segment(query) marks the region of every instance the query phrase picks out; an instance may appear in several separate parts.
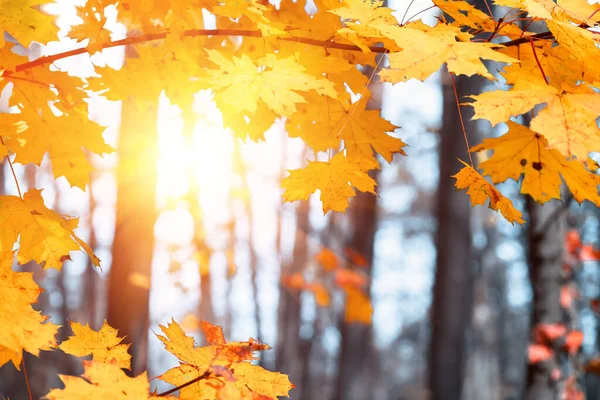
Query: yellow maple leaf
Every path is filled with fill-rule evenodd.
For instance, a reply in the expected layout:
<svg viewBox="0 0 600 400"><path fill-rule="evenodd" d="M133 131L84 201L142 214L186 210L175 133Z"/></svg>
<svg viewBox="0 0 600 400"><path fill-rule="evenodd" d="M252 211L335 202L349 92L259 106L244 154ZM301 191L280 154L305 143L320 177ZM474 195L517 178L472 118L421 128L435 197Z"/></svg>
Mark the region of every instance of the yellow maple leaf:
<svg viewBox="0 0 600 400"><path fill-rule="evenodd" d="M23 164L32 163L40 165L45 154L48 153L52 165L52 169L55 177L64 176L70 184L85 190L85 186L89 181L89 173L93 169L88 160L84 150L85 148L97 154L110 153L115 150L105 142L102 135L105 128L90 121L87 116L76 112L67 116L55 116L49 111L42 116L28 107L23 113L6 115L5 119L9 117L14 121L12 125L14 132L9 140L5 142L7 147L16 155L14 162Z"/></svg>
<svg viewBox="0 0 600 400"><path fill-rule="evenodd" d="M434 4L445 13L449 15L457 22L461 25L470 27L476 30L480 30L490 32L496 32L496 36L501 36L518 37L522 31L514 24L498 24L486 13L478 9L474 6L466 1L460 0L434 0Z"/></svg>
<svg viewBox="0 0 600 400"><path fill-rule="evenodd" d="M348 207L348 198L355 196L354 187L363 192L375 193L376 181L368 175L367 171L377 166L370 159L348 158L342 153L338 153L328 162L317 161L309 162L308 166L302 169L291 170L289 176L283 179L281 185L285 190L283 197L284 201L292 202L298 200L307 200L311 194L317 190L321 191L321 200L323 204L323 210L325 214L330 210L342 212Z"/></svg>
<svg viewBox="0 0 600 400"><path fill-rule="evenodd" d="M240 57L235 57L231 60L225 57L218 50L206 49L209 60L218 65L219 69L211 69L206 72L206 76L199 78L200 82L216 92L216 98L217 102L232 108L236 112L248 111L252 113L256 112L258 100L262 100L267 106L281 116L289 116L296 111L296 103L306 103L305 98L297 92L315 90L317 93L335 98L337 94L334 87L334 83L322 77L318 78L304 72L305 68L292 57L278 59L274 54L270 54L256 61L256 63L244 54Z"/></svg>
<svg viewBox="0 0 600 400"><path fill-rule="evenodd" d="M255 350L263 350L269 347L252 340L245 342L225 342L221 329L206 322L202 323L202 327L212 345L204 347L196 347L193 338L187 336L176 322L173 321L166 326L159 326L165 336L157 335L167 350L178 358L182 362L179 366L173 368L161 375L160 379L173 385L179 386L196 379L197 381L180 389L180 399L218 398L219 388L229 380L234 381L239 390L251 390L254 394L274 399L278 396L287 396L289 391L293 386L289 381L286 375L270 372L246 362L243 360L250 360ZM210 380L196 378L211 376ZM216 386L213 381L220 381Z"/></svg>
<svg viewBox="0 0 600 400"><path fill-rule="evenodd" d="M60 326L49 323L45 323L48 318L32 308L31 304L37 302L39 294L43 291L34 281L32 273L22 272L16 272L12 271L13 252L1 250L0 255L0 301L2 305L0 309L0 324L2 328L0 332L0 366L11 360L18 370L22 359L22 352L26 351L37 356L40 350L49 350L56 345L55 335Z"/></svg>
<svg viewBox="0 0 600 400"><path fill-rule="evenodd" d="M249 387L254 392L271 399L276 399L280 396L289 397L289 392L294 386L289 380L287 375L276 372L269 371L259 366L253 365L247 362L241 362L233 365L231 369L236 380L235 384L239 388Z"/></svg>
<svg viewBox="0 0 600 400"><path fill-rule="evenodd" d="M77 10L77 16L83 21L80 24L72 26L69 32L68 36L81 41L89 39L88 48L90 55L102 49L102 45L111 41L110 32L105 26L107 20L104 14L104 9L106 5L102 0L87 0L84 6L75 6Z"/></svg>
<svg viewBox="0 0 600 400"><path fill-rule="evenodd" d="M41 190L32 189L25 193L23 199L16 196L0 196L0 243L0 253L11 251L18 238L20 237L17 259L20 264L34 261L39 264L43 264L45 269L50 268L61 269L63 261L70 259L69 252L83 249L90 257L94 265L99 266L101 261L93 254L92 249L73 232L78 223L78 219L65 219L54 211L45 207L41 194Z"/></svg>
<svg viewBox="0 0 600 400"><path fill-rule="evenodd" d="M302 1L282 0L278 9L271 11L271 19L280 21L288 26L287 32L294 37L304 37L319 40L327 40L334 36L337 30L342 27L342 23L339 17L329 12L319 0L313 1L317 7L317 13L309 14L306 10L306 2Z"/></svg>
<svg viewBox="0 0 600 400"><path fill-rule="evenodd" d="M494 183L504 182L508 179L518 180L522 174L524 178L521 187L521 193L531 195L537 202L544 203L551 199L560 199L561 175L577 202L588 200L600 207L600 197L597 189L600 184L600 176L588 171L581 162L574 160L566 160L565 156L556 150L549 148L546 139L540 134L512 121L508 121L509 132L497 138L485 139L481 144L474 147L470 150L476 152L488 150L494 150L494 155L480 164L484 175L489 175Z"/></svg>
<svg viewBox="0 0 600 400"><path fill-rule="evenodd" d="M546 85L546 81L560 91L564 90L571 91L575 90L582 78L588 83L600 82L600 68L584 68L585 62L590 67L589 60L584 62L576 58L563 46L548 42L544 42L535 45L535 54L531 46L518 46L502 48L502 52L519 59L520 63L504 67L503 76L508 84L520 87L526 82L531 82L532 85L539 86Z"/></svg>
<svg viewBox="0 0 600 400"><path fill-rule="evenodd" d="M380 25L376 26L383 34L395 41L402 51L389 54L390 69L383 69L379 74L382 80L388 82L400 82L413 78L424 80L439 69L442 64L446 63L449 71L454 74L471 76L477 74L492 80L496 79L489 73L481 59L507 63L514 63L519 61L494 49L499 46L491 43L469 42L470 36L461 31L457 27L443 24L439 24L432 28L420 23L412 23L402 27L387 25Z"/></svg>
<svg viewBox="0 0 600 400"><path fill-rule="evenodd" d="M146 372L134 377L128 377L118 365L101 363L92 361L83 361L84 371L81 377L62 375L58 375L65 387L62 389L53 389L44 397L49 400L72 400L95 399L131 400L166 399L175 399L173 396L163 397L154 396L149 393L149 384Z"/></svg>
<svg viewBox="0 0 600 400"><path fill-rule="evenodd" d="M569 157L575 156L581 161L586 161L590 152L600 150L600 130L597 125L596 120L600 112L600 96L587 86L581 85L571 92L562 91L550 85L536 85L526 81L521 84L517 84L509 91L491 91L475 96L468 96L476 100L468 105L474 106L475 114L473 119L486 119L494 125L508 120L512 116L517 116L527 112L538 104L544 103L548 105L538 113L532 120L530 126L532 130L541 134L548 140L549 145Z"/></svg>
<svg viewBox="0 0 600 400"><path fill-rule="evenodd" d="M54 3L53 1L41 0L4 0L2 3L2 12L0 15L0 26L18 40L23 46L28 47L32 41L43 43L58 39L58 27L54 24L55 17L40 11L40 6Z"/></svg>
<svg viewBox="0 0 600 400"><path fill-rule="evenodd" d="M484 204L489 198L489 208L501 213L507 221L514 225L515 221L521 225L525 222L522 218L522 213L514 208L511 200L505 197L477 171L460 159L464 166L457 174L452 177L456 179L455 187L459 190L467 189L467 193L470 197L472 206Z"/></svg>
<svg viewBox="0 0 600 400"><path fill-rule="evenodd" d="M584 71L591 69L597 68L597 62L592 61L600 58L600 50L597 46L595 34L585 29L574 25L569 22L563 22L559 21L547 20L546 24L552 33L557 42L570 53L573 57L581 62L581 70Z"/></svg>
<svg viewBox="0 0 600 400"><path fill-rule="evenodd" d="M299 105L298 110L287 122L289 136L294 137L299 137L316 152L325 151L331 148L337 148L342 139L349 157L371 158L375 160L373 150L382 155L386 161L391 162L395 153L406 155L403 149L405 143L387 133L395 130L395 126L380 116L380 110L366 110L367 98L362 98L356 104L349 101L340 101L326 97L314 95L308 95L308 105Z"/></svg>
<svg viewBox="0 0 600 400"><path fill-rule="evenodd" d="M548 21L560 21L562 22L571 21L579 25L583 23L593 27L595 21L600 20L600 16L594 13L599 6L590 4L586 1L576 0L560 0L556 1L548 0L496 0L494 4L520 9L527 12L529 16Z"/></svg>
<svg viewBox="0 0 600 400"><path fill-rule="evenodd" d="M93 330L86 324L85 326L79 323L71 322L70 325L74 335L70 337L59 345L60 349L67 353L78 357L82 357L91 354L93 362L112 363L117 365L121 368L130 369L130 362L131 356L127 351L130 345L120 343L124 339L118 337L118 331L110 326L105 319L103 326L97 332Z"/></svg>

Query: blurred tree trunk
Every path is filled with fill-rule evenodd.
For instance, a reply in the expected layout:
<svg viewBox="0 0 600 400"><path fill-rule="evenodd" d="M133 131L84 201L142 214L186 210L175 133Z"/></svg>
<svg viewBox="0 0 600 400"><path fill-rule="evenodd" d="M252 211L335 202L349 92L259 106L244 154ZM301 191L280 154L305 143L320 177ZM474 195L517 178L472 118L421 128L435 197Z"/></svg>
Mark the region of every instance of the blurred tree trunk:
<svg viewBox="0 0 600 400"><path fill-rule="evenodd" d="M531 198L527 197L526 201L529 219L528 224L528 254L529 274L533 295L532 312L530 325L533 339L533 331L538 324L554 324L562 322L562 316L560 300L561 280L561 271L564 249L564 238L566 222L563 204L556 201L549 202L543 206L534 202ZM543 399L551 400L559 398L559 391L558 382L550 377L554 368L553 359L546 362L540 362L533 364L528 363L525 396L526 400Z"/></svg>
<svg viewBox="0 0 600 400"><path fill-rule="evenodd" d="M438 227L435 238L437 251L435 278L431 316L431 330L429 361L429 387L432 400L460 400L465 372L465 355L466 333L470 326L472 311L474 274L472 269L471 244L472 233L470 223L471 207L468 197L454 189L454 181L449 177L459 171L461 166L457 159L468 160L467 149L460 121L452 82L448 72L444 69L441 74L443 95L443 121L439 150L439 184L436 198ZM456 88L459 97L476 92L479 85L475 80L455 77ZM475 128L474 124L469 122L472 112L469 107L461 108L466 131L471 133Z"/></svg>
<svg viewBox="0 0 600 400"><path fill-rule="evenodd" d="M121 125L118 146L119 163L116 170L117 184L116 226L113 247L113 256L109 279L108 312L107 318L110 325L118 329L120 336L126 336L126 341L132 343L130 350L132 354L132 374L136 375L145 370L147 366L147 339L151 269L152 264L154 240L154 226L157 215L156 204L157 155L158 147L157 118L158 98L155 105L143 108L131 97L123 103ZM135 285L132 278L141 283Z"/></svg>
<svg viewBox="0 0 600 400"><path fill-rule="evenodd" d="M479 271L474 287L473 313L471 333L469 339L464 382L462 400L502 400L502 378L500 354L502 327L498 322L501 316L502 299L494 296L495 293L503 295L505 288L505 269L501 262L496 256L496 252L498 244L498 233L495 224L488 223L490 210L478 209L479 213L486 222L484 228L486 239L486 244L478 253L476 257Z"/></svg>
<svg viewBox="0 0 600 400"><path fill-rule="evenodd" d="M372 324L349 324L342 320L340 324L341 341L338 368L339 373L335 399L342 400L349 400L353 399L360 400L369 398L371 391L370 385L372 370ZM372 278L372 267L374 239L377 227L377 197L367 193L360 193L352 202L349 212L353 232L350 238L346 243L346 247L360 253L366 260L364 271L368 276ZM370 175L376 180L378 176L376 171ZM370 293L370 284L366 291Z"/></svg>
<svg viewBox="0 0 600 400"><path fill-rule="evenodd" d="M287 288L280 286L280 295L278 313L278 335L276 351L275 370L289 375L292 382L300 382L302 378L301 354L298 354L300 338L299 334L301 305L299 297L291 293ZM301 273L307 261L308 255L307 237L310 231L309 212L310 208L308 200L299 203L296 213L296 233L292 259L283 263L281 277L288 276L297 272ZM293 399L303 399L302 393L303 387L296 387L292 393Z"/></svg>

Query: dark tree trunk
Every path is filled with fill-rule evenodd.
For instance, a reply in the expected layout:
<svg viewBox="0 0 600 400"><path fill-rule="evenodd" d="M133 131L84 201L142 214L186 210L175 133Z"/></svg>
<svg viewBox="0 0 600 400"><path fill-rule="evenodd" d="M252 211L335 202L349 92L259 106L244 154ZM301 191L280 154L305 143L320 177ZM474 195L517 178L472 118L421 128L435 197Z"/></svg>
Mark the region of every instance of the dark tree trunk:
<svg viewBox="0 0 600 400"><path fill-rule="evenodd" d="M372 371L371 359L372 355L372 324L349 324L342 320L340 326L341 343L338 367L339 372L335 400L367 399L370 395L370 382ZM377 228L377 197L367 193L360 193L352 202L349 212L353 232L345 246L357 252L366 258L367 264L363 271L371 278L372 274L373 249L375 233ZM373 173L372 177L377 180L377 174ZM371 293L368 287L366 293Z"/></svg>
<svg viewBox="0 0 600 400"><path fill-rule="evenodd" d="M444 69L441 76L444 102L439 157L440 176L437 197L437 212L438 227L435 238L437 251L435 279L431 317L431 332L429 360L429 387L432 400L460 400L465 369L465 351L466 333L470 326L473 295L474 274L472 270L471 244L470 207L469 198L454 190L452 177L461 167L457 158L468 160L467 149L462 130L453 87L448 72ZM456 87L459 97L476 92L476 86L472 80L455 76ZM475 129L474 124L469 122L472 112L469 107L461 109L467 133Z"/></svg>
<svg viewBox="0 0 600 400"><path fill-rule="evenodd" d="M135 376L147 368L147 338L150 288L132 283L131 277L150 283L154 241L154 224L157 216L156 205L156 166L158 146L157 119L157 105L145 108L135 103L135 99L131 98L123 102L121 127L118 145L119 163L117 169L117 187L116 224L113 248L113 257L109 280L108 311L107 319L110 325L118 329L120 336L126 336L126 341L132 343L130 350L132 354L132 372Z"/></svg>
<svg viewBox="0 0 600 400"><path fill-rule="evenodd" d="M528 226L528 255L529 273L533 297L531 320L530 324L532 331L539 324L554 324L562 322L562 316L560 300L561 280L561 271L564 249L564 237L566 222L563 210L564 205L555 201L546 203L543 207L527 197L527 208L529 217ZM552 360L528 365L525 392L526 400L543 399L559 399L559 388L556 380L552 379L551 375L554 368Z"/></svg>
<svg viewBox="0 0 600 400"><path fill-rule="evenodd" d="M302 378L302 366L300 362L301 356L298 351L300 339L299 333L300 323L300 313L301 307L299 298L284 287L281 287L278 314L278 335L275 365L276 370L289 375L292 382L300 382ZM287 276L297 272L301 272L306 264L308 255L307 236L310 230L309 215L309 202L300 202L296 212L296 230L295 241L292 258L289 262L284 262L282 269L282 276ZM303 399L301 387L296 387L292 393L292 399Z"/></svg>

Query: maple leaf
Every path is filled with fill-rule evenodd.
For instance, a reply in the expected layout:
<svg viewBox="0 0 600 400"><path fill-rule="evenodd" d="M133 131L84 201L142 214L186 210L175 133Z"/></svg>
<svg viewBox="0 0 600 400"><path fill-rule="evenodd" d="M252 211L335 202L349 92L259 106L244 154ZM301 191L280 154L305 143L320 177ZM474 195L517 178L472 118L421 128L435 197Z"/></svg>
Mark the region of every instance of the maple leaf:
<svg viewBox="0 0 600 400"><path fill-rule="evenodd" d="M287 375L276 372L269 371L261 367L245 362L233 364L231 369L236 380L236 385L238 388L246 386L254 392L271 399L276 399L280 396L289 397L289 391L294 387L290 382Z"/></svg>
<svg viewBox="0 0 600 400"><path fill-rule="evenodd" d="M58 27L54 24L55 17L40 11L40 6L54 3L54 2L42 0L4 0L2 3L2 12L0 16L0 26L18 40L23 46L28 47L33 40L43 43L58 39Z"/></svg>
<svg viewBox="0 0 600 400"><path fill-rule="evenodd" d="M354 104L349 101L339 101L326 97L313 95L308 97L309 101L308 105L299 105L297 113L293 114L287 124L290 137L300 137L315 151L324 151L330 148L337 148L342 139L349 158L370 158L375 161L373 150L382 155L386 161L391 162L394 154L407 155L402 148L407 145L399 139L387 134L396 128L393 124L382 118L379 110L366 110L367 98L363 98Z"/></svg>
<svg viewBox="0 0 600 400"><path fill-rule="evenodd" d="M321 191L321 198L324 214L331 210L342 212L348 207L348 198L355 196L354 187L362 192L367 192L375 194L376 181L370 177L367 171L375 167L374 163L368 159L348 158L342 153L338 153L328 162L317 161L309 162L308 166L302 169L290 170L290 175L282 180L281 186L285 189L283 196L284 200L290 202L298 200L307 200L311 194L317 190Z"/></svg>
<svg viewBox="0 0 600 400"><path fill-rule="evenodd" d="M306 1L302 1L282 0L278 9L272 11L273 16L272 19L276 19L289 26L287 32L294 37L302 37L313 38L317 40L326 40L333 37L338 29L343 26L339 17L329 12L323 4L318 0L314 2L318 9L316 13L310 14L306 11Z"/></svg>
<svg viewBox="0 0 600 400"><path fill-rule="evenodd" d="M222 384L216 387L205 379L199 379L180 390L180 399L218 398L219 389L226 381L235 378L235 384L239 391L250 390L256 395L275 400L279 396L287 396L289 391L293 387L286 375L268 371L243 361L251 359L255 350L263 350L268 347L252 340L245 342L226 342L219 328L207 323L203 323L203 329L214 344L206 347L195 347L194 339L186 335L178 324L173 321L166 326L159 326L165 336L157 335L168 351L176 356L181 362L180 366L173 368L161 375L160 379L173 385L179 386L198 378L211 376L211 380L218 380Z"/></svg>
<svg viewBox="0 0 600 400"><path fill-rule="evenodd" d="M477 74L491 80L496 79L489 72L481 60L484 59L507 63L516 63L518 60L494 50L498 45L490 43L469 42L470 36L454 26L439 24L432 28L420 23L412 23L402 27L386 25L376 26L384 34L395 41L402 51L389 54L390 69L383 69L379 74L382 80L388 82L400 82L413 78L424 80L439 69L442 64L446 63L449 71L454 74L471 76ZM456 39L462 37L462 42Z"/></svg>
<svg viewBox="0 0 600 400"><path fill-rule="evenodd" d="M186 44L184 51L177 52L171 51L160 51L151 44L139 45L130 48L124 63L120 69L103 68L101 72L101 78L91 80L89 88L110 100L126 100L130 97L135 97L135 101L141 109L153 109L163 89L171 102L179 106L184 110L191 110L194 100L194 96L199 90L191 81L191 77L199 75L203 64L198 63L202 53L201 48L193 49L188 46L189 42L179 40ZM144 82L144 84L136 84L136 82Z"/></svg>
<svg viewBox="0 0 600 400"><path fill-rule="evenodd" d="M496 36L503 36L518 37L523 31L513 24L498 24L487 14L466 1L460 0L435 0L433 3L445 13L449 15L459 24L463 26L467 26L476 30L481 30L489 32L496 32Z"/></svg>
<svg viewBox="0 0 600 400"><path fill-rule="evenodd" d="M68 116L56 116L48 112L44 116L27 108L25 113L9 115L14 122L12 126L14 132L9 140L5 142L7 147L16 154L14 162L23 164L32 163L40 165L45 154L49 153L52 169L55 177L64 176L70 184L85 190L85 186L89 181L89 174L92 168L86 156L84 148L98 154L111 153L115 150L105 142L102 136L105 128L90 121L87 116L76 112Z"/></svg>
<svg viewBox="0 0 600 400"><path fill-rule="evenodd" d="M459 190L467 188L467 193L470 197L472 205L482 205L489 199L489 208L501 213L507 221L514 225L514 221L522 225L525 221L522 218L522 213L515 209L510 199L505 197L491 184L473 168L460 159L464 166L457 174L452 177L456 179L455 187Z"/></svg>
<svg viewBox="0 0 600 400"><path fill-rule="evenodd" d="M537 105L545 102L546 106L531 121L530 126L532 130L541 134L548 140L548 144L568 157L576 156L580 161L585 161L590 152L600 150L600 129L597 125L596 119L600 113L600 96L592 89L582 85L578 86L576 93L561 91L550 85L534 85L527 81L507 91L498 90L471 97L476 101L468 104L474 108L475 112L473 119L486 119L493 125L506 121L512 116L520 115L527 112Z"/></svg>
<svg viewBox="0 0 600 400"><path fill-rule="evenodd" d="M75 6L77 10L77 16L83 21L80 24L72 26L69 32L68 36L81 41L89 39L88 47L90 54L102 50L102 45L111 41L109 30L105 29L105 25L107 21L104 11L106 4L101 0L88 0L84 6Z"/></svg>
<svg viewBox="0 0 600 400"><path fill-rule="evenodd" d="M126 400L159 399L176 399L173 397L162 397L154 396L149 394L149 384L146 372L134 377L127 376L119 366L114 364L109 364L91 361L83 361L84 371L82 377L77 377L65 375L59 375L60 380L64 383L64 389L53 389L44 397L49 400L103 399Z"/></svg>
<svg viewBox="0 0 600 400"><path fill-rule="evenodd" d="M120 343L124 339L117 336L118 331L110 326L105 319L103 326L97 332L93 330L86 324L85 326L79 323L71 322L70 325L74 335L62 342L58 347L66 353L79 357L91 354L93 362L112 363L117 365L121 368L130 369L130 362L131 356L127 351L130 345Z"/></svg>
<svg viewBox="0 0 600 400"><path fill-rule="evenodd" d="M587 170L582 163L576 160L568 160L558 151L549 147L546 139L540 134L512 121L507 121L509 131L498 138L485 139L481 144L474 147L469 151L477 152L487 150L494 150L494 155L479 165L483 170L483 175L489 175L494 183L504 182L508 179L518 180L522 174L524 178L521 187L521 193L531 195L537 202L544 203L551 199L560 199L561 175L577 202L588 200L600 207L600 197L598 193L598 185L600 185L600 177Z"/></svg>
<svg viewBox="0 0 600 400"><path fill-rule="evenodd" d="M32 308L31 304L37 302L39 294L43 291L33 280L33 273L23 272L16 272L12 271L13 252L1 250L0 255L0 301L2 305L0 309L0 323L3 327L0 331L0 366L11 360L18 370L22 359L22 352L26 351L37 356L40 350L49 350L56 345L55 336L60 326L45 322L48 318Z"/></svg>
<svg viewBox="0 0 600 400"><path fill-rule="evenodd" d="M326 95L335 98L337 95L332 82L324 78L318 78L304 72L305 68L299 64L291 57L279 59L271 53L255 62L245 55L229 60L218 51L210 49L205 49L208 55L208 59L220 67L206 71L206 76L199 79L200 82L216 92L216 100L238 112L248 111L252 113L256 112L258 100L262 100L267 106L281 116L289 116L296 111L296 104L306 102L303 96L297 92L314 90L321 95Z"/></svg>
<svg viewBox="0 0 600 400"><path fill-rule="evenodd" d="M70 251L83 249L90 257L94 265L99 266L101 261L93 254L92 249L73 232L78 223L78 219L65 219L55 212L45 207L41 194L41 190L33 189L24 194L23 200L16 196L0 196L0 225L2 229L0 233L0 253L11 251L20 236L17 260L21 264L33 261L39 264L43 264L45 269L50 268L61 269L62 263L69 258Z"/></svg>

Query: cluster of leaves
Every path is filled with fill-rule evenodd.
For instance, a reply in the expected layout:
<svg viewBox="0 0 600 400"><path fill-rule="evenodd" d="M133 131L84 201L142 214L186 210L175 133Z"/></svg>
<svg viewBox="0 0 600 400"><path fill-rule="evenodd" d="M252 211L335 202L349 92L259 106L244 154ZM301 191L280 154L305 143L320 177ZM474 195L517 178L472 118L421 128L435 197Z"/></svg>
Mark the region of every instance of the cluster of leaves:
<svg viewBox="0 0 600 400"><path fill-rule="evenodd" d="M20 369L23 350L38 356L40 350L50 350L56 348L78 357L91 356L91 361L84 361L84 372L82 377L60 375L65 388L51 390L46 397L51 400L82 398L148 399L160 397L155 394L149 394L149 383L146 373L133 377L128 377L122 369L130 369L129 345L123 343L116 330L105 322L99 331L94 331L87 325L71 322L72 336L58 345L55 336L60 326L47 322L47 318L31 307L42 291L32 278L32 273L12 271L13 256L13 252L1 254L0 263L0 298L4 303L0 311L0 322L4 328L0 334L0 366L10 361ZM269 347L252 339L246 342L226 342L221 328L202 321L201 326L209 346L197 348L193 338L188 336L176 322L172 321L166 326L160 326L163 335L157 335L167 350L180 360L180 365L157 377L181 389L177 398L186 399L275 399L279 396L286 396L293 387L286 375L268 371L251 363L255 352L269 349Z"/></svg>
<svg viewBox="0 0 600 400"><path fill-rule="evenodd" d="M475 146L470 151L494 151L481 165L483 176L474 165L467 165L455 175L457 188L466 189L474 205L488 202L511 222L523 223L522 215L493 184L523 177L520 190L540 203L560 198L561 178L579 203L587 200L600 206L598 166L588 155L600 149L600 132L596 121L600 111L600 72L597 27L600 21L600 6L577 0L496 0L494 4L510 8L504 17L497 20L461 0L434 0L441 13L434 27L412 17L399 22L379 0L282 0L276 7L265 0L89 0L73 10L82 21L67 33L77 43L72 50L52 55L46 48L40 57L31 61L24 50L34 42L46 44L59 38L50 0L5 0L0 25L15 39L0 42L0 89L8 95L12 112L0 114L0 157L12 163L40 165L46 155L56 178L64 176L71 185L86 189L91 167L86 155L112 153L102 136L104 128L89 119L88 98L101 95L111 100L129 100L140 110L154 110L162 91L191 118L195 93L210 89L226 125L242 138L259 139L277 118L285 118L288 135L300 138L317 153L331 150L329 160L309 161L305 168L291 171L282 183L285 201L305 200L319 190L324 210L344 211L356 191L375 193L376 183L368 171L380 168L379 157L389 163L395 154L404 154L405 143L393 134L397 128L368 107L370 81L400 82L412 79L424 80L445 65L451 75L479 75L495 82L497 78L481 60L507 64L500 74L510 89L493 90L471 97L476 118L509 125L508 133ZM23 350L34 353L53 347L56 328L30 307L40 290L29 276L10 269L14 245L19 241L18 263L34 261L48 268L59 268L73 250L87 251L96 266L101 262L74 232L78 223L45 207L39 188L16 196L0 196L0 250L3 279L1 319L0 358L18 365ZM218 396L237 391L243 397L276 396L248 378L248 355L233 348L258 349L256 343L238 344L213 343L208 350L199 350L173 325L165 329L163 341L183 362L180 370L164 375L173 384L200 372L223 384ZM125 382L113 364L86 363L86 381L65 377L67 386L91 386L100 391L107 381ZM55 67L55 61L87 53L98 74L83 80ZM119 71L108 67L104 48L125 47L125 60ZM130 33L121 39L108 17L116 12L116 20ZM515 117L530 112L534 115L528 128L516 122ZM133 390L147 391L145 376ZM215 389L205 378L197 386ZM204 25L208 14L213 16L210 28ZM368 66L375 72L368 76L362 72ZM518 24L524 20L530 23L522 30Z"/></svg>
<svg viewBox="0 0 600 400"><path fill-rule="evenodd" d="M585 261L600 261L600 252L592 246L582 243L578 230L570 230L565 237L564 246L566 251L563 257L561 279L560 305L564 312L562 318L559 322L538 324L533 328L528 349L528 359L530 364L539 364L551 372L550 377L557 383L562 383L562 390L566 399L583 399L584 395L581 391L578 384L579 372L584 371L599 374L597 358L592 360L582 368L576 355L579 351L583 342L584 336L583 332L578 329L580 321L575 318L577 301L580 297L579 289L576 283L576 273L580 271Z"/></svg>
<svg viewBox="0 0 600 400"><path fill-rule="evenodd" d="M195 0L182 5L175 1L130 1L90 0L75 9L82 23L72 27L67 36L85 45L67 53L45 55L31 62L12 51L13 44L4 42L0 64L4 84L13 84L11 103L21 112L2 116L3 138L0 155L14 154L13 162L39 164L47 152L56 177L65 176L72 185L85 188L90 167L82 149L99 154L113 151L102 139L102 128L88 120L86 99L93 91L115 101L134 96L139 105L154 103L162 91L188 114L197 91L211 89L225 124L241 137L262 140L264 131L279 117L286 118L289 135L300 137L316 152L340 151L327 161L312 161L303 169L292 171L282 184L286 201L305 199L319 189L324 211L344 211L356 190L375 193L376 183L367 172L379 167L377 155L390 162L394 154L404 154L404 142L390 134L397 128L368 107L368 77L360 71L366 66L382 67L375 54L388 53L389 68L377 68L380 81L398 83L412 78L424 80L446 63L449 73L496 79L481 60L511 64L500 73L511 89L490 91L472 97L476 118L488 119L493 126L534 109L535 115L529 128L510 121L509 132L497 139L487 140L470 151L494 150L494 155L481 166L494 184L524 176L520 191L541 202L560 197L561 176L578 202L588 200L599 206L597 164L588 157L590 152L599 150L600 136L595 118L600 114L600 102L597 92L600 70L594 60L600 56L594 27L600 20L598 7L583 0L554 2L547 0L498 0L495 4L513 8L499 21L463 1L437 0L433 3L443 12L433 28L418 20L397 22L392 9L381 6L381 1L349 0L319 0L309 12L305 1L284 0L276 7L262 0L224 2L216 0ZM26 47L34 40L43 43L57 39L52 17L33 8L42 0L13 1L7 4L2 26ZM490 207L501 211L509 221L523 223L520 213L471 165L456 175L458 188L468 188L474 205L490 199ZM93 53L99 77L82 80L52 68L52 61L85 52ZM128 45L124 66L118 72L106 66L101 49ZM108 5L117 9L117 18L132 34L117 41L106 15ZM525 20L549 30L540 34L521 29L517 22ZM203 10L215 16L217 29L205 29Z"/></svg>
<svg viewBox="0 0 600 400"><path fill-rule="evenodd" d="M347 323L355 323L370 324L373 310L368 293L364 292L368 284L368 275L360 269L368 268L368 262L362 255L352 248L345 248L346 259L340 256L328 248L324 248L314 257L320 268L315 271L311 271L307 267L303 272L298 272L282 277L282 284L293 292L305 291L313 293L317 306L326 307L330 305L330 294L335 288L342 289L346 297L344 318Z"/></svg>

